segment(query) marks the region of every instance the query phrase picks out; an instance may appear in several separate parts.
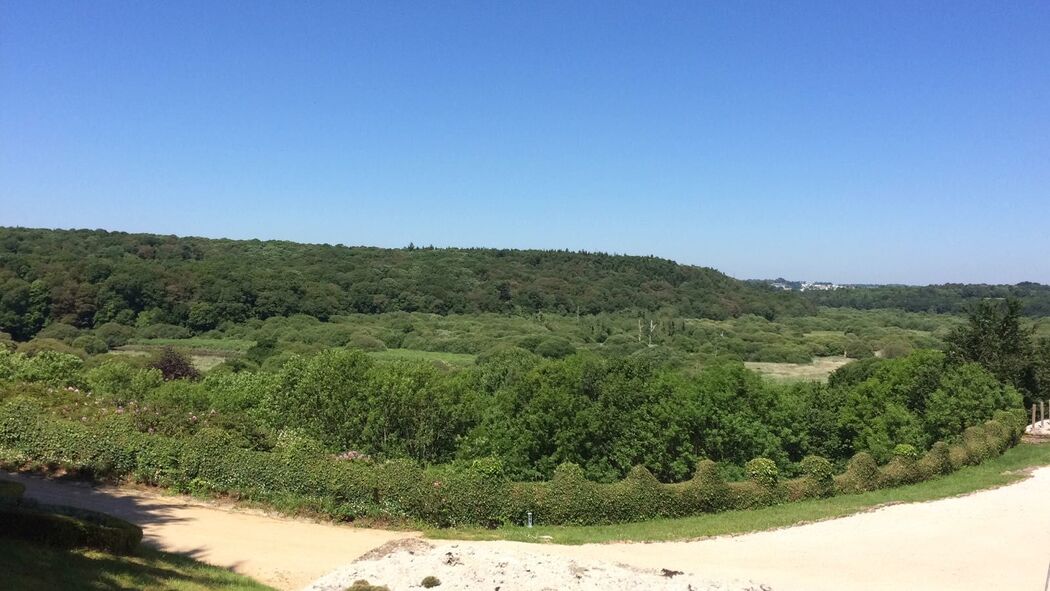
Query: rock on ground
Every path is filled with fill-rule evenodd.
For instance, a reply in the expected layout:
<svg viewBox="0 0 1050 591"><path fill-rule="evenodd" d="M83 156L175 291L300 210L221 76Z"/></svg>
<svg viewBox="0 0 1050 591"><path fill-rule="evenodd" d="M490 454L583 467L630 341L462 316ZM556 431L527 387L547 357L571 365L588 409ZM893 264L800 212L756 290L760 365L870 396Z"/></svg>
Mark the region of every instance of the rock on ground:
<svg viewBox="0 0 1050 591"><path fill-rule="evenodd" d="M325 576L306 587L304 591L344 591L356 581L365 580L374 585L385 585L392 591L404 591L422 589L421 581L428 576L436 577L441 583L436 590L521 591L553 591L572 590L631 591L640 589L657 591L771 591L771 587L745 582L730 584L703 580L677 571L645 570L607 562L573 559L540 553L531 554L477 545L443 544L439 546L417 539L409 539L390 543Z"/></svg>

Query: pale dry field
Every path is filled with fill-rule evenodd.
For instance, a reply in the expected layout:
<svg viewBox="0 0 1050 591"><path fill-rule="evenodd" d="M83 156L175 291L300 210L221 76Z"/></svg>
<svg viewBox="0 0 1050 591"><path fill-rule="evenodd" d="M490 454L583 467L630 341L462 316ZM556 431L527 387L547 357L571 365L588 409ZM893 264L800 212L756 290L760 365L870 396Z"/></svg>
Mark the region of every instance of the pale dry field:
<svg viewBox="0 0 1050 591"><path fill-rule="evenodd" d="M774 379L788 381L796 380L825 381L832 372L853 360L852 358L839 356L831 357L815 357L811 363L803 364L767 362L745 362L745 366L752 370L759 372Z"/></svg>

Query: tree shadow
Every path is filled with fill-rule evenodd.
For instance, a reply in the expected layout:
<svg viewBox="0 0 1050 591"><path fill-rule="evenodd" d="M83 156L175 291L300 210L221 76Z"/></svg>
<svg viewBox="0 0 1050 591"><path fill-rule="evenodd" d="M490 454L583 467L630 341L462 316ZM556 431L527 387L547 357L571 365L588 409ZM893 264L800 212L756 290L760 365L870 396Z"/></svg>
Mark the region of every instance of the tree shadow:
<svg viewBox="0 0 1050 591"><path fill-rule="evenodd" d="M65 505L108 514L141 526L182 521L185 520L174 515L174 510L185 504L176 499L147 498L137 495L123 494L119 491L97 486L89 482L57 479L33 474L24 474L8 472L0 472L0 479L17 481L26 486L24 497L46 505Z"/></svg>
<svg viewBox="0 0 1050 591"><path fill-rule="evenodd" d="M11 584L9 588L30 591L57 589L107 591L136 589L227 590L261 591L267 587L221 568L204 566L188 557L199 553L195 550L184 556L169 554L145 547L128 556L116 556L94 551L69 551L17 540L0 539L0 571L5 574L0 580L0 586Z"/></svg>

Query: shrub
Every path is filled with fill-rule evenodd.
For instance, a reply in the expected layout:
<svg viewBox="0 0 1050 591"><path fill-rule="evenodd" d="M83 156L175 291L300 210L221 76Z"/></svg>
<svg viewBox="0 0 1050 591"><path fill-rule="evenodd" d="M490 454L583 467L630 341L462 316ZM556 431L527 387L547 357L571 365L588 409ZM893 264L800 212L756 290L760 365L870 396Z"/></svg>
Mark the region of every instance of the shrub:
<svg viewBox="0 0 1050 591"><path fill-rule="evenodd" d="M948 446L945 442L937 441L931 448L918 462L918 469L923 479L950 473L953 468L950 456L950 451Z"/></svg>
<svg viewBox="0 0 1050 591"><path fill-rule="evenodd" d="M950 446L949 451L949 460L952 470L957 470L970 463L970 454L968 449L962 444L958 444Z"/></svg>
<svg viewBox="0 0 1050 591"><path fill-rule="evenodd" d="M25 490L25 486L19 482L0 480L0 504L17 504L21 499Z"/></svg>
<svg viewBox="0 0 1050 591"><path fill-rule="evenodd" d="M381 351L387 348L385 343L381 340L368 334L359 333L351 336L347 344L348 347L359 349L366 351Z"/></svg>
<svg viewBox="0 0 1050 591"><path fill-rule="evenodd" d="M349 587L347 587L345 591L390 591L387 586L375 585L370 584L367 580L357 580Z"/></svg>
<svg viewBox="0 0 1050 591"><path fill-rule="evenodd" d="M0 535L41 543L63 548L88 547L119 554L129 553L134 550L142 539L142 530L133 524L107 515L69 507L41 506L34 508L18 506L0 506L0 519L4 524L4 528L0 529Z"/></svg>
<svg viewBox="0 0 1050 591"><path fill-rule="evenodd" d="M552 479L539 490L538 507L536 518L546 524L562 524L589 525L604 522L603 500L598 491L598 485L586 479L579 465L572 463L563 463L555 469Z"/></svg>
<svg viewBox="0 0 1050 591"><path fill-rule="evenodd" d="M75 355L55 351L45 350L25 359L14 378L30 382L40 382L55 386L77 385L80 380L80 373L83 363L82 359Z"/></svg>
<svg viewBox="0 0 1050 591"><path fill-rule="evenodd" d="M811 455L804 458L801 463L801 468L807 479L809 479L818 496L823 497L827 497L834 494L834 468L830 461L820 456Z"/></svg>
<svg viewBox="0 0 1050 591"><path fill-rule="evenodd" d="M878 484L879 487L890 487L917 482L921 476L914 453L908 453L901 455L895 454L893 458L884 466L879 469Z"/></svg>
<svg viewBox="0 0 1050 591"><path fill-rule="evenodd" d="M849 493L857 493L872 490L878 487L879 469L873 457L868 452L857 452L847 465L846 471L840 478L836 478L836 487L840 492Z"/></svg>
<svg viewBox="0 0 1050 591"><path fill-rule="evenodd" d="M950 447L939 442L919 459L911 446L897 446L895 458L880 469L868 452L856 453L842 475L832 476L828 460L812 455L800 462L803 477L783 481L775 464L765 457L750 461L744 470L749 480L725 483L718 465L709 460L698 461L692 480L668 485L659 483L646 467L634 467L623 481L603 485L586 479L580 465L562 463L548 482L510 482L500 461L490 458L423 469L413 460L397 460L380 463L338 460L309 438L299 439L293 430L281 435L273 453L240 448L231 433L203 426L191 437L176 438L140 433L124 415L84 424L56 418L34 398L14 397L0 405L0 460L21 465L29 461L53 467L61 466L88 475L122 478L194 492L223 494L300 509L305 508L343 519L355 519L361 516L406 518L440 526L472 524L490 526L524 521L526 512L533 511L535 523L554 525L615 523L769 505L783 500L825 496L833 489L846 494L910 482L948 472L977 458L971 451L979 442L994 455L999 442L1013 433L1000 423L988 423L965 434L965 441Z"/></svg>
<svg viewBox="0 0 1050 591"><path fill-rule="evenodd" d="M775 490L779 482L779 471L774 461L767 458L756 458L746 463L745 469L748 479L754 481L764 488L771 491Z"/></svg>
<svg viewBox="0 0 1050 591"><path fill-rule="evenodd" d="M507 500L509 483L504 473L502 462L494 458L482 458L474 461L466 468L455 468L441 472L427 472L426 480L435 483L431 492L432 500L428 503L429 519L443 526L453 526L469 524L478 524L495 528L511 519L511 507Z"/></svg>
<svg viewBox="0 0 1050 591"><path fill-rule="evenodd" d="M666 514L669 504L665 499L665 489L645 466L635 466L624 479L616 483L600 487L608 506L605 518L611 522L618 522L650 519Z"/></svg>
<svg viewBox="0 0 1050 591"><path fill-rule="evenodd" d="M679 508L675 512L680 515L688 515L700 513L721 511L730 507L730 491L719 471L718 466L714 461L705 459L697 463L692 480L671 487L677 494Z"/></svg>
<svg viewBox="0 0 1050 591"><path fill-rule="evenodd" d="M135 330L128 326L112 322L107 322L96 328L94 332L97 337L103 340L109 349L125 345L134 336Z"/></svg>
<svg viewBox="0 0 1050 591"><path fill-rule="evenodd" d="M963 434L963 444L966 449L968 456L968 463L973 464L977 464L993 455L992 448L984 431L978 427L968 427Z"/></svg>
<svg viewBox="0 0 1050 591"><path fill-rule="evenodd" d="M431 588L436 587L441 585L441 581L437 577L431 576L427 576L421 581L421 586L425 588Z"/></svg>
<svg viewBox="0 0 1050 591"><path fill-rule="evenodd" d="M909 444L899 444L894 447L893 454L896 457L900 457L909 460L917 460L920 456L920 454L916 448Z"/></svg>
<svg viewBox="0 0 1050 591"><path fill-rule="evenodd" d="M198 379L199 373L187 356L169 346L164 348L154 356L150 363L150 367L159 370L165 380L186 379Z"/></svg>
<svg viewBox="0 0 1050 591"><path fill-rule="evenodd" d="M89 354L93 355L106 353L109 349L106 342L96 336L90 335L83 335L76 338L72 344L74 347L82 350Z"/></svg>

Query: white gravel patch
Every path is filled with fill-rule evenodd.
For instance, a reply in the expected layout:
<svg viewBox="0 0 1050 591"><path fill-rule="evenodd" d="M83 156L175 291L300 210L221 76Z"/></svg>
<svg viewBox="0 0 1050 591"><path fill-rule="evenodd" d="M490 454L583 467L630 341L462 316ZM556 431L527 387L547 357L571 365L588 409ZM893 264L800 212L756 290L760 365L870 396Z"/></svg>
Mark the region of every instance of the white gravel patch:
<svg viewBox="0 0 1050 591"><path fill-rule="evenodd" d="M574 559L542 553L530 554L498 548L494 545L475 545L443 544L439 546L415 538L391 543L364 556L349 565L328 574L306 587L303 591L343 591L357 580L366 580L373 585L385 585L392 591L423 590L421 583L426 576L438 577L441 584L435 590L536 591L586 590L617 591L651 590L659 591L772 591L772 587L746 582L717 582L674 571L645 570L603 561Z"/></svg>

